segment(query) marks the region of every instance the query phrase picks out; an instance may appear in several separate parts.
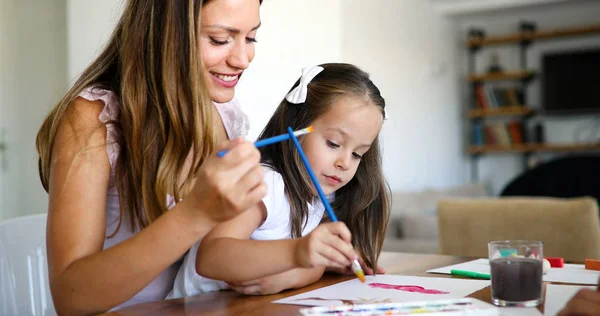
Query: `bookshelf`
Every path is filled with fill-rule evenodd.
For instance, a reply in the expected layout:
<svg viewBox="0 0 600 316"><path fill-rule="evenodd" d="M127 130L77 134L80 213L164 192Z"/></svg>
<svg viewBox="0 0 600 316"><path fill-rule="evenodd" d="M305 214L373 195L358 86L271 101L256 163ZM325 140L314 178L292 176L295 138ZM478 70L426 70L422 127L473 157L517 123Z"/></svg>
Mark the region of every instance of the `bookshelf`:
<svg viewBox="0 0 600 316"><path fill-rule="evenodd" d="M500 117L507 116L527 116L532 115L536 112L534 110L526 106L518 105L513 106L509 106L500 108L490 109L470 109L468 112L468 117L471 118Z"/></svg>
<svg viewBox="0 0 600 316"><path fill-rule="evenodd" d="M523 156L523 165L526 169L531 155L536 153L600 151L600 144L553 144L537 143L528 137L527 127L529 120L539 114L527 103L527 86L536 76L536 70L527 68L527 49L533 42L569 37L600 34L600 24L548 30L537 30L535 24L528 22L521 22L517 33L486 37L483 30L471 29L469 33L469 37L465 42L468 52L468 73L465 80L469 85L469 103L464 115L469 122L469 144L466 149L466 153L471 157L471 176L474 181L478 180L478 160L482 155L499 154L519 154ZM488 73L475 73L475 56L480 50L489 46L516 45L519 50L519 56L520 68ZM507 81L515 87L496 89L496 82ZM504 123L507 119L512 121Z"/></svg>
<svg viewBox="0 0 600 316"><path fill-rule="evenodd" d="M600 33L600 25L592 25L588 26L576 27L544 31L523 32L511 34L481 38L468 39L465 43L467 47L476 47L505 44L517 44L523 41L542 40L546 40L563 37L585 35Z"/></svg>
<svg viewBox="0 0 600 316"><path fill-rule="evenodd" d="M531 71L504 71L504 72L484 74L470 74L467 79L473 83L477 83L489 81L514 80L530 80L535 76L535 72Z"/></svg>
<svg viewBox="0 0 600 316"><path fill-rule="evenodd" d="M531 143L527 144L516 144L507 146L499 145L489 145L477 146L473 145L469 146L468 150L470 154L500 153L504 153L549 152L565 152L588 151L600 151L600 144L538 144Z"/></svg>

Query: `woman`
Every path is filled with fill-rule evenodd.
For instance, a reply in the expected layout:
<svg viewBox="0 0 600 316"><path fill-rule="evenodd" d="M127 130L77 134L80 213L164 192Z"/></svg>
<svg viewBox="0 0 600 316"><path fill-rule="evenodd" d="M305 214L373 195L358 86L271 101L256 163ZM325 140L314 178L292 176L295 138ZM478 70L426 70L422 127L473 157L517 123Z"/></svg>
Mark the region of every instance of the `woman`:
<svg viewBox="0 0 600 316"><path fill-rule="evenodd" d="M91 314L138 302L163 299L170 289L183 254L217 224L233 217L260 201L266 190L259 162L261 156L251 143L239 139L226 141L243 133L245 119L231 100L235 83L254 56L254 38L260 23L259 0L220 0L198 1L130 0L109 42L98 58L87 68L73 87L52 110L40 129L36 144L40 156L39 165L42 183L49 194L47 245L50 283L54 304L59 314ZM219 158L212 154L218 146L231 152L225 157ZM226 103L213 106L212 101Z"/></svg>

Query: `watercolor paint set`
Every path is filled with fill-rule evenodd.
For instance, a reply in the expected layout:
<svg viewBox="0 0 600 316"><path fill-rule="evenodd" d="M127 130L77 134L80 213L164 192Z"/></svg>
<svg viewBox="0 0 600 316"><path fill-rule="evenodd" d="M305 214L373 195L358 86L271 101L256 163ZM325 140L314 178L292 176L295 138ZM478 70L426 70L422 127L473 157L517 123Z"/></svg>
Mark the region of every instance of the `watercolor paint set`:
<svg viewBox="0 0 600 316"><path fill-rule="evenodd" d="M393 303L335 306L306 308L300 310L301 314L307 316L318 316L322 315L333 316L340 316L395 315L441 315L445 316L454 315L458 316L461 315L499 315L498 308L492 305L476 299L470 298L438 300L415 302Z"/></svg>

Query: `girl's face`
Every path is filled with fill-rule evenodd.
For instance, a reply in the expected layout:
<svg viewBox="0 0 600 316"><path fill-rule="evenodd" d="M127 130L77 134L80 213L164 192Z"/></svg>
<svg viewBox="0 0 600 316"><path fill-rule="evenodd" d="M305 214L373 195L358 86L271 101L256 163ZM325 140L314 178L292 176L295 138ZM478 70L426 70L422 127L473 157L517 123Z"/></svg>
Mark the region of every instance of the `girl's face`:
<svg viewBox="0 0 600 316"><path fill-rule="evenodd" d="M316 119L313 123L314 132L306 135L302 141L302 147L325 194L330 195L345 185L353 178L361 161L361 157L368 151L381 130L383 119L381 112L373 103L367 102L362 98L341 96L334 101L330 110Z"/></svg>
<svg viewBox="0 0 600 316"><path fill-rule="evenodd" d="M234 95L234 89L241 75L253 59L255 54L256 33L260 25L259 0L213 0L206 3L201 10L201 52L208 79L209 90L212 100L218 103L230 102Z"/></svg>

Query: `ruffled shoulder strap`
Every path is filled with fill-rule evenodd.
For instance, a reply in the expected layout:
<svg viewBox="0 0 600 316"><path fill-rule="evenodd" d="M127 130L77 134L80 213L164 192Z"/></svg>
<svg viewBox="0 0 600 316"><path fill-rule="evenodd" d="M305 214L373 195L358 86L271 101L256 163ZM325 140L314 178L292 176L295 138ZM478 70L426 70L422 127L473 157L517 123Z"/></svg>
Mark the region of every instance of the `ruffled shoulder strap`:
<svg viewBox="0 0 600 316"><path fill-rule="evenodd" d="M106 149L111 169L111 176L110 185L114 185L114 175L116 163L120 148L117 141L118 137L115 122L118 120L120 111L118 97L113 91L103 88L97 85L86 88L78 95L86 100L93 101L101 100L105 105L99 116L99 120L105 125L107 130Z"/></svg>

